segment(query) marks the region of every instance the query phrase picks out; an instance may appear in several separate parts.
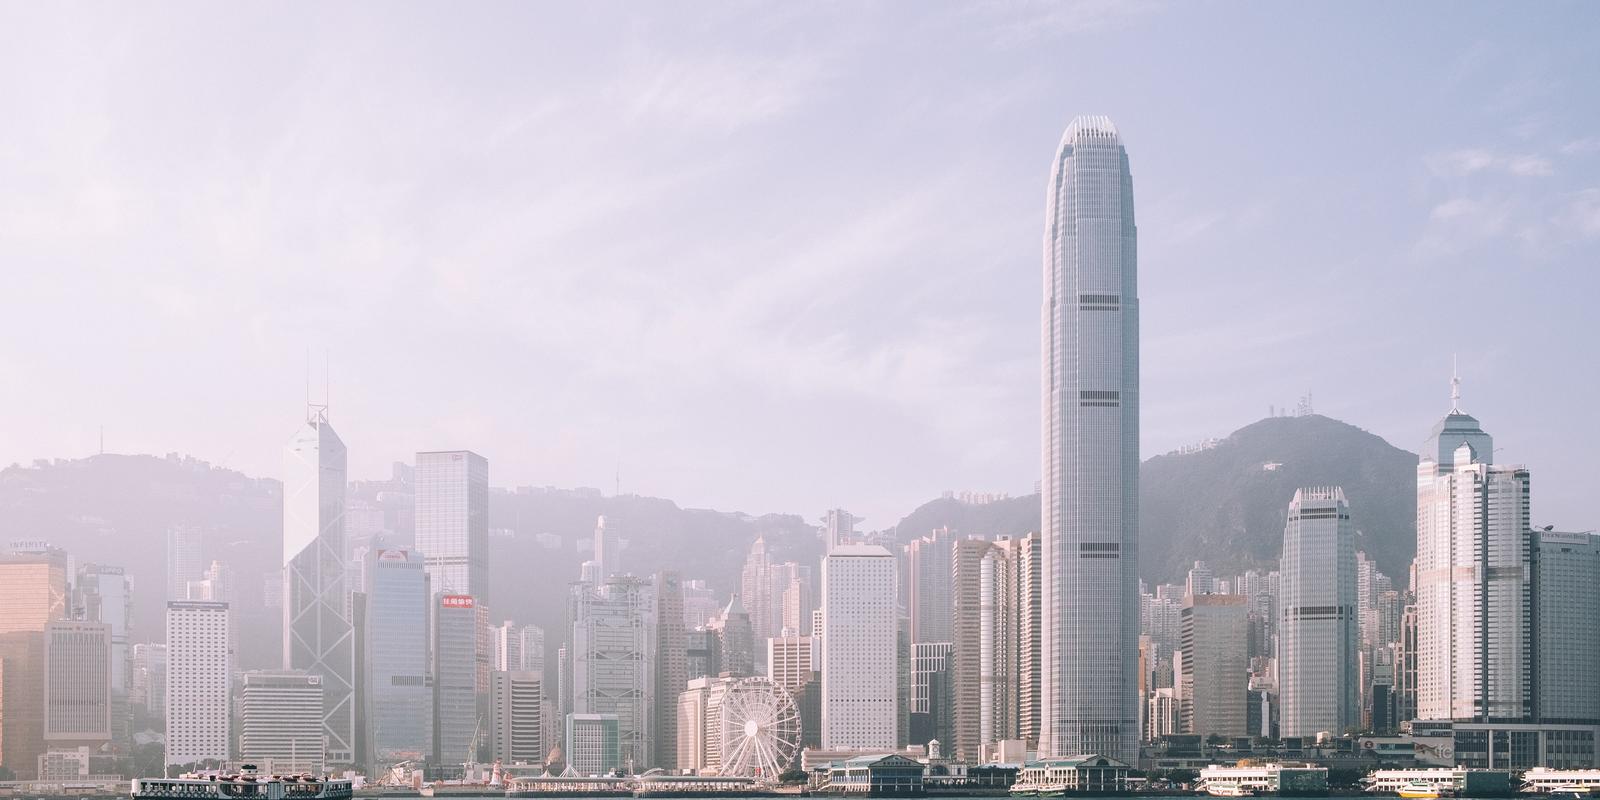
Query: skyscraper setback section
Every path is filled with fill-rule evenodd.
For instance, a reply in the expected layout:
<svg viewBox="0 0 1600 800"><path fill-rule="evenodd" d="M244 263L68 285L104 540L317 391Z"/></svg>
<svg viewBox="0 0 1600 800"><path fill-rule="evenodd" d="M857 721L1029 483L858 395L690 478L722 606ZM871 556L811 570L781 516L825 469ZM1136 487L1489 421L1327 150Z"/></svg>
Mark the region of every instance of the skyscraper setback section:
<svg viewBox="0 0 1600 800"><path fill-rule="evenodd" d="M1136 759L1139 729L1137 669L1138 605L1136 558L1139 451L1139 327L1136 285L1136 234L1129 160L1115 126L1105 117L1078 117L1067 127L1054 160L1048 189L1043 261L1042 355L1043 451L1041 492L1043 576L1042 599L1041 754L1048 757L1098 752L1133 764Z"/></svg>

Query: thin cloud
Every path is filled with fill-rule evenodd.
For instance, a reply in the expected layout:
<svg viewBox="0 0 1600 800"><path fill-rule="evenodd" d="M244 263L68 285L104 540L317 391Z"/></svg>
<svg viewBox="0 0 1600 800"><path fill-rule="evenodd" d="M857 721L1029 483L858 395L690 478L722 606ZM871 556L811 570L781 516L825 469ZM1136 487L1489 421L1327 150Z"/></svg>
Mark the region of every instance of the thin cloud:
<svg viewBox="0 0 1600 800"><path fill-rule="evenodd" d="M1521 177L1542 177L1554 174L1551 163L1547 158L1533 154L1499 154L1483 148L1466 148L1430 155L1424 161L1432 174L1438 177L1462 177L1489 171L1499 172Z"/></svg>

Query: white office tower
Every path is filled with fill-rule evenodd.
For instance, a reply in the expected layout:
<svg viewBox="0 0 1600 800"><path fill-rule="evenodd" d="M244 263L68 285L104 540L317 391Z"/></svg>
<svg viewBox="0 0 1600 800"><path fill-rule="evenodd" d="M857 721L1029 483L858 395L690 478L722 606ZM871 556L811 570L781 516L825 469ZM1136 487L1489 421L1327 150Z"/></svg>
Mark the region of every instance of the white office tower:
<svg viewBox="0 0 1600 800"><path fill-rule="evenodd" d="M520 671L522 667L522 628L511 620L505 620L502 624L489 627L490 647L489 660L491 670L504 671Z"/></svg>
<svg viewBox="0 0 1600 800"><path fill-rule="evenodd" d="M767 657L767 678L774 684L792 691L797 690L811 681L813 677L815 638L807 636L792 636L773 637L766 641Z"/></svg>
<svg viewBox="0 0 1600 800"><path fill-rule="evenodd" d="M591 582L602 582L612 574L620 574L621 570L617 524L614 519L608 522L604 515L598 517L592 543L593 549L594 577Z"/></svg>
<svg viewBox="0 0 1600 800"><path fill-rule="evenodd" d="M670 771L678 769L677 740L677 695L684 690L688 677L687 633L684 627L683 592L679 572L663 569L654 575L653 596L653 618L650 625L653 637L650 659L653 679L651 736L654 746L654 765Z"/></svg>
<svg viewBox="0 0 1600 800"><path fill-rule="evenodd" d="M836 547L855 543L857 537L854 528L857 519L848 511L841 509L828 510L823 519L824 553L829 553Z"/></svg>
<svg viewBox="0 0 1600 800"><path fill-rule="evenodd" d="M740 575L740 599L749 616L753 642L760 642L778 633L771 624L770 562L763 537L758 537L750 548ZM760 663L760 657L755 657L755 662Z"/></svg>
<svg viewBox="0 0 1600 800"><path fill-rule="evenodd" d="M496 670L491 677L491 748L492 758L505 764L542 764L545 754L541 713L542 695L542 678L530 672Z"/></svg>
<svg viewBox="0 0 1600 800"><path fill-rule="evenodd" d="M203 529L197 526L180 525L168 528L166 542L167 600L179 600L188 599L188 583L203 578L204 563L202 553Z"/></svg>
<svg viewBox="0 0 1600 800"><path fill-rule="evenodd" d="M545 669L545 632L537 625L529 624L522 627L520 651L522 660L519 669L543 676Z"/></svg>
<svg viewBox="0 0 1600 800"><path fill-rule="evenodd" d="M1297 490L1289 506L1282 547L1280 589L1278 655L1281 736L1311 738L1324 731L1337 735L1360 724L1358 665L1359 621L1355 616L1357 604L1355 537L1349 506L1341 487L1316 487Z"/></svg>
<svg viewBox="0 0 1600 800"><path fill-rule="evenodd" d="M139 643L132 646L129 704L141 706L151 715L158 718L164 716L166 708L165 694L166 690L166 644Z"/></svg>
<svg viewBox="0 0 1600 800"><path fill-rule="evenodd" d="M229 757L230 731L230 709L229 705L232 656L228 645L231 635L228 603L201 601L168 601L166 613L166 703L165 764L170 765L196 764L207 760L224 761Z"/></svg>
<svg viewBox="0 0 1600 800"><path fill-rule="evenodd" d="M321 676L303 671L250 671L244 673L239 700L239 758L271 773L322 773L326 766L325 738L323 734L323 684Z"/></svg>
<svg viewBox="0 0 1600 800"><path fill-rule="evenodd" d="M491 606L488 589L488 462L484 457L470 451L417 452L415 470L415 524L417 548L424 556L433 591L437 593L472 595L480 606Z"/></svg>
<svg viewBox="0 0 1600 800"><path fill-rule="evenodd" d="M1041 492L1043 576L1040 754L1045 757L1100 754L1131 763L1136 762L1139 736L1137 530L1139 459L1139 335L1134 208L1128 157L1115 127L1106 117L1078 117L1066 129L1052 165L1044 233L1044 298L1042 314L1043 454Z"/></svg>
<svg viewBox="0 0 1600 800"><path fill-rule="evenodd" d="M823 560L821 738L823 749L891 749L897 746L898 686L896 585L896 564L892 553L876 545L837 545Z"/></svg>
<svg viewBox="0 0 1600 800"><path fill-rule="evenodd" d="M1418 666L1418 719L1429 720L1485 721L1530 719L1534 713L1532 646L1534 611L1531 578L1535 545L1529 522L1529 472L1523 467L1493 465L1493 441L1474 418L1459 410L1459 381L1453 381L1455 405L1423 445L1418 468L1417 554Z"/></svg>
<svg viewBox="0 0 1600 800"><path fill-rule="evenodd" d="M109 743L112 737L112 630L109 624L76 620L59 620L46 623L44 632L45 654L44 691L44 741L47 749L71 749L84 746L98 748Z"/></svg>
<svg viewBox="0 0 1600 800"><path fill-rule="evenodd" d="M1187 573L1185 586L1186 594L1196 596L1216 593L1216 583L1213 570L1203 561L1195 561L1193 566Z"/></svg>
<svg viewBox="0 0 1600 800"><path fill-rule="evenodd" d="M653 765L650 749L650 697L653 692L649 671L649 600L643 580L615 575L599 585L575 583L570 586L569 607L572 624L571 709L577 717L610 717L616 727L618 757L624 766L641 770ZM569 759L575 758L569 747Z"/></svg>
<svg viewBox="0 0 1600 800"><path fill-rule="evenodd" d="M1539 714L1541 719L1593 724L1600 721L1600 534L1541 531L1539 537L1537 581Z"/></svg>
<svg viewBox="0 0 1600 800"><path fill-rule="evenodd" d="M115 696L124 697L129 689L131 663L129 645L133 614L133 583L122 567L93 564L86 564L80 568L74 590L78 597L77 605L87 620L105 623L111 628L111 687Z"/></svg>
<svg viewBox="0 0 1600 800"><path fill-rule="evenodd" d="M329 424L326 407L311 406L307 418L286 446L284 468L283 561L283 668L321 675L324 695L324 733L327 738L327 760L333 764L352 764L355 759L355 637L348 610L347 593L354 588L346 585L344 510L346 506L347 448Z"/></svg>

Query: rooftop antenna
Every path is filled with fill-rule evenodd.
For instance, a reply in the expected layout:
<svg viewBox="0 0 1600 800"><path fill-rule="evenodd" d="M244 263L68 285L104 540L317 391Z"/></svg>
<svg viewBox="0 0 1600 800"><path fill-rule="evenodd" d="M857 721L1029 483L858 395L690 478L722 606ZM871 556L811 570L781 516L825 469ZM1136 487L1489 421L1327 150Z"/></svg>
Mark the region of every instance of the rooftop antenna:
<svg viewBox="0 0 1600 800"><path fill-rule="evenodd" d="M311 372L310 363L310 349L308 345L306 355L306 377L305 390L307 423L312 425L328 423L327 389L325 380L325 394L324 403L320 405L312 402L310 379Z"/></svg>
<svg viewBox="0 0 1600 800"><path fill-rule="evenodd" d="M1454 354L1452 357L1452 370L1451 387L1452 413L1457 414L1461 413L1460 408L1460 380L1457 367L1457 358Z"/></svg>

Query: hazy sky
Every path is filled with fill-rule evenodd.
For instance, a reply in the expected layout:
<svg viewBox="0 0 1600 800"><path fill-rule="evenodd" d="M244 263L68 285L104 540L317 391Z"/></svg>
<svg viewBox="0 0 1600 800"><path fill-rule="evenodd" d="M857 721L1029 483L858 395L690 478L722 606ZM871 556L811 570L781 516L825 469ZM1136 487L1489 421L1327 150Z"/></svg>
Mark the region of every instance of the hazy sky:
<svg viewBox="0 0 1600 800"><path fill-rule="evenodd" d="M0 3L0 463L93 453L100 424L112 452L185 452L257 475L279 475L282 447L302 415L307 350L331 353L333 422L350 447L352 474L375 478L418 449L471 448L489 457L493 484L614 485L696 506L806 514L843 505L879 528L945 488L1030 492L1039 472L1038 324L1045 180L1062 129L1076 113L1112 115L1131 153L1138 221L1143 332L1143 445L1146 456L1232 430L1314 391L1316 408L1415 450L1448 404L1451 354L1459 354L1466 402L1502 446L1497 460L1531 465L1536 523L1596 528L1593 454L1600 445L1600 4L1077 3L1073 4L796 3L70 4Z"/></svg>

